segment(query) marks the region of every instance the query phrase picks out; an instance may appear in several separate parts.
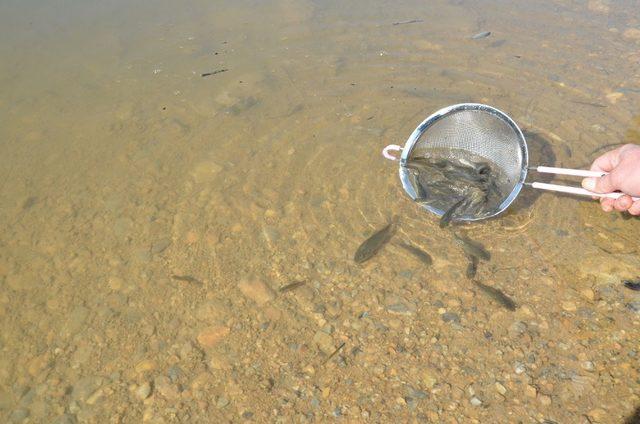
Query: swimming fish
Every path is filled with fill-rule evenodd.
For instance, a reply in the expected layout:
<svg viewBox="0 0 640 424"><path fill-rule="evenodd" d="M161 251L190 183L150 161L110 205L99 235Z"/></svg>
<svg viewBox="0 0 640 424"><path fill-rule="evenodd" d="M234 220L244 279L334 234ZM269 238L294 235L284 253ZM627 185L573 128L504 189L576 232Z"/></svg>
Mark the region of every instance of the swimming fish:
<svg viewBox="0 0 640 424"><path fill-rule="evenodd" d="M632 281L634 280L625 280L623 281L623 285L627 288L631 290L638 291L640 291L640 278L639 280Z"/></svg>
<svg viewBox="0 0 640 424"><path fill-rule="evenodd" d="M412 254L420 260L427 265L432 265L433 261L431 256L426 252L419 248L409 244L405 243L399 243L398 246L399 246Z"/></svg>
<svg viewBox="0 0 640 424"><path fill-rule="evenodd" d="M491 32L489 31L482 31L484 32L480 32L472 36L471 39L475 40L485 38L491 35Z"/></svg>
<svg viewBox="0 0 640 424"><path fill-rule="evenodd" d="M477 272L477 268L478 266L479 260L477 256L472 256L468 255L469 263L466 272L466 277L469 279L473 279L475 276Z"/></svg>
<svg viewBox="0 0 640 424"><path fill-rule="evenodd" d="M443 214L440 220L439 225L440 228L445 228L451 221L454 216L455 212L464 204L467 199L463 198L457 202Z"/></svg>
<svg viewBox="0 0 640 424"><path fill-rule="evenodd" d="M491 256L489 252L480 243L470 239L465 236L461 236L457 234L454 234L455 240L462 248L467 255L477 257L486 261L490 260Z"/></svg>
<svg viewBox="0 0 640 424"><path fill-rule="evenodd" d="M517 308L517 304L500 290L477 281L475 281L476 286L484 293L486 294L502 305L507 309L514 312Z"/></svg>
<svg viewBox="0 0 640 424"><path fill-rule="evenodd" d="M391 222L381 229L377 231L363 242L356 251L354 257L354 261L357 263L363 263L371 258L387 243L394 234L397 221L397 218L394 217Z"/></svg>

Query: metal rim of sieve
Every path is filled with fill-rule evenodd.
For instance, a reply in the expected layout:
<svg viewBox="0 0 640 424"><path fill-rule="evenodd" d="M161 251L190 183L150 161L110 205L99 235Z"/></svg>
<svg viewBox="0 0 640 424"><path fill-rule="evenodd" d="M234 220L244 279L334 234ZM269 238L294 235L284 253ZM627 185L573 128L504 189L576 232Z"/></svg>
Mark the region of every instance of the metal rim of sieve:
<svg viewBox="0 0 640 424"><path fill-rule="evenodd" d="M517 136L522 158L521 168L518 182L514 186L511 192L493 212L479 217L469 216L462 216L457 218L458 221L476 221L494 217L507 209L516 198L521 190L527 175L528 161L528 150L526 140L521 130L511 118L503 112L493 107L484 104L474 103L461 103L442 108L426 118L412 133L407 140L402 150L399 163L399 175L405 192L414 200L417 196L410 181L408 172L405 166L414 147L424 132L436 122L456 112L467 110L479 111L487 113L508 124ZM424 204L420 204L423 208L441 217L446 211Z"/></svg>

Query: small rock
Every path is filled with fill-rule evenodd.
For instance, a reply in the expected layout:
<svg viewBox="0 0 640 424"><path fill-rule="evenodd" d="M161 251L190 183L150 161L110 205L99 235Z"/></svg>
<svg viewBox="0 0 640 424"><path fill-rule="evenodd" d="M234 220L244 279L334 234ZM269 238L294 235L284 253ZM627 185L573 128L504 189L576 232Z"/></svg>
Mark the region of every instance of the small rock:
<svg viewBox="0 0 640 424"><path fill-rule="evenodd" d="M562 304L562 309L568 312L575 312L577 309L575 302L571 301L563 301Z"/></svg>
<svg viewBox="0 0 640 424"><path fill-rule="evenodd" d="M587 299L591 301L593 301L595 298L595 294L593 290L589 288L585 288L580 291L581 295Z"/></svg>
<svg viewBox="0 0 640 424"><path fill-rule="evenodd" d="M93 405L103 396L104 392L103 388L99 388L88 397L85 403L89 405Z"/></svg>
<svg viewBox="0 0 640 424"><path fill-rule="evenodd" d="M636 28L628 28L630 29L626 29L623 33L623 37L626 39L633 40L640 40L640 29Z"/></svg>
<svg viewBox="0 0 640 424"><path fill-rule="evenodd" d="M275 298L275 294L271 288L265 283L261 280L255 279L250 280L244 280L238 283L238 287L243 295L248 298L252 300L259 305L262 305L274 299Z"/></svg>
<svg viewBox="0 0 640 424"><path fill-rule="evenodd" d="M422 382L425 388L432 389L435 385L437 383L437 379L427 370L426 370L422 372L421 378Z"/></svg>
<svg viewBox="0 0 640 424"><path fill-rule="evenodd" d="M17 409L12 412L9 418L11 423L20 423L26 419L29 415L29 411L25 409L19 408L21 409Z"/></svg>
<svg viewBox="0 0 640 424"><path fill-rule="evenodd" d="M222 396L219 396L216 402L216 407L219 409L225 408L229 403L229 401L226 397Z"/></svg>
<svg viewBox="0 0 640 424"><path fill-rule="evenodd" d="M587 371L592 372L595 370L595 366L593 362L591 361L583 361L581 364L582 369L586 370Z"/></svg>
<svg viewBox="0 0 640 424"><path fill-rule="evenodd" d="M519 374L523 374L526 370L526 366L524 364L520 363L516 363L514 370L516 374L521 375Z"/></svg>
<svg viewBox="0 0 640 424"><path fill-rule="evenodd" d="M609 417L609 414L604 409L600 408L597 408L590 410L587 414L591 421L595 422L596 423L602 423L606 421Z"/></svg>
<svg viewBox="0 0 640 424"><path fill-rule="evenodd" d="M138 399L143 400L149 397L151 393L151 386L149 382L146 382L141 385L135 390L135 395Z"/></svg>
<svg viewBox="0 0 640 424"><path fill-rule="evenodd" d="M517 337L523 335L527 330L527 324L521 321L516 321L510 326L508 330L509 334L513 337Z"/></svg>
<svg viewBox="0 0 640 424"><path fill-rule="evenodd" d="M547 395L541 394L538 395L538 400L543 406L547 406L551 405L552 401L551 397Z"/></svg>
<svg viewBox="0 0 640 424"><path fill-rule="evenodd" d="M409 316L415 314L416 309L415 305L408 305L404 303L395 303L386 306L388 312L401 315L405 315Z"/></svg>
<svg viewBox="0 0 640 424"><path fill-rule="evenodd" d="M162 238L164 239L159 240L152 245L151 249L151 253L154 254L162 253L171 244L171 240L167 238Z"/></svg>
<svg viewBox="0 0 640 424"><path fill-rule="evenodd" d="M476 406L476 407L482 405L482 401L478 398L474 396L470 400L471 405Z"/></svg>
<svg viewBox="0 0 640 424"><path fill-rule="evenodd" d="M145 372L154 370L156 367L156 363L152 360L143 360L136 364L135 369L136 373L141 374Z"/></svg>
<svg viewBox="0 0 640 424"><path fill-rule="evenodd" d="M157 376L154 381L154 387L157 392L164 397L169 400L176 399L179 395L177 388L171 383L168 377L162 376Z"/></svg>
<svg viewBox="0 0 640 424"><path fill-rule="evenodd" d="M441 319L445 322L450 322L459 323L460 321L459 315L455 313L451 312L446 312L441 315Z"/></svg>
<svg viewBox="0 0 640 424"><path fill-rule="evenodd" d="M528 385L525 388L525 395L529 397L534 398L537 396L537 390L534 386Z"/></svg>
<svg viewBox="0 0 640 424"><path fill-rule="evenodd" d="M230 332L229 328L225 326L213 326L205 329L200 332L196 337L197 341L202 347L207 348L211 348L215 346L221 342Z"/></svg>
<svg viewBox="0 0 640 424"><path fill-rule="evenodd" d="M506 387L499 382L496 382L495 385L496 391L502 395L505 395L507 391Z"/></svg>
<svg viewBox="0 0 640 424"><path fill-rule="evenodd" d="M332 337L328 334L323 331L319 330L315 333L313 339L313 343L324 353L328 355L332 354L334 352L335 348L334 342Z"/></svg>

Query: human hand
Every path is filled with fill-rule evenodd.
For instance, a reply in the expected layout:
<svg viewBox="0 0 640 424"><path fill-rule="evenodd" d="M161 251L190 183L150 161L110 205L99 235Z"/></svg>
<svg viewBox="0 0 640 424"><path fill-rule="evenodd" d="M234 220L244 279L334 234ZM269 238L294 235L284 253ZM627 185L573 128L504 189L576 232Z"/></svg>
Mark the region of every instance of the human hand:
<svg viewBox="0 0 640 424"><path fill-rule="evenodd" d="M606 213L615 210L622 212L626 211L632 215L640 215L640 201L633 201L631 196L640 196L640 145L627 144L608 152L597 158L593 163L590 170L606 172L609 174L598 178L585 178L582 182L582 186L586 189L598 193L605 193L619 191L626 194L617 199L605 198L600 198L601 207Z"/></svg>

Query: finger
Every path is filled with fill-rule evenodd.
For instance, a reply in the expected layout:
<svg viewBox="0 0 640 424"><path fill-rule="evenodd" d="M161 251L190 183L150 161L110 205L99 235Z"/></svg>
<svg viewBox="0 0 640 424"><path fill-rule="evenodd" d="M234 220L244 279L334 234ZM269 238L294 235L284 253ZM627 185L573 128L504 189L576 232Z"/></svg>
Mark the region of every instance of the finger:
<svg viewBox="0 0 640 424"><path fill-rule="evenodd" d="M636 216L640 215L640 201L635 201L632 205L628 210L628 213L632 215Z"/></svg>
<svg viewBox="0 0 640 424"><path fill-rule="evenodd" d="M633 201L630 196L624 195L615 200L614 204L614 208L618 211L622 212L626 211L632 206L633 202Z"/></svg>
<svg viewBox="0 0 640 424"><path fill-rule="evenodd" d="M619 155L621 147L606 153L595 159L590 169L593 171L609 172L619 164Z"/></svg>
<svg viewBox="0 0 640 424"><path fill-rule="evenodd" d="M616 186L614 183L614 178L611 173L598 178L586 178L582 180L582 187L588 190L599 193L606 193L614 191L618 188Z"/></svg>
<svg viewBox="0 0 640 424"><path fill-rule="evenodd" d="M601 202L601 206L602 210L606 212L610 212L613 210L614 206L614 199L606 198L604 198Z"/></svg>

